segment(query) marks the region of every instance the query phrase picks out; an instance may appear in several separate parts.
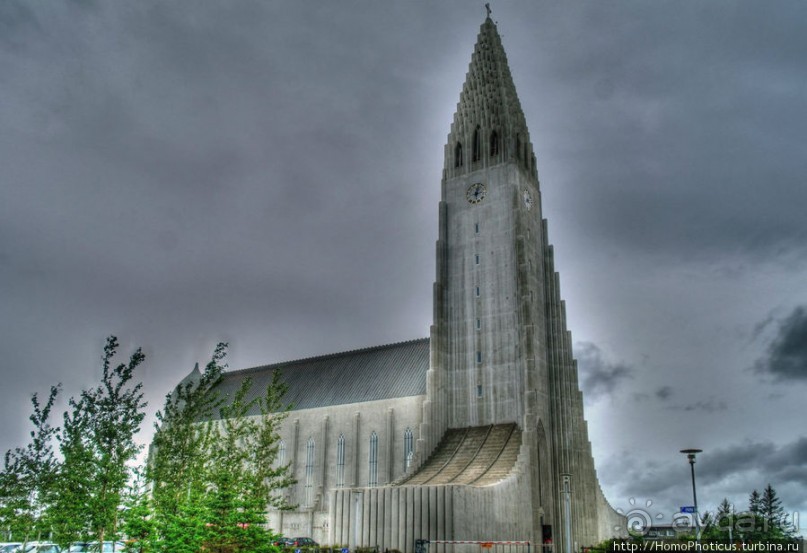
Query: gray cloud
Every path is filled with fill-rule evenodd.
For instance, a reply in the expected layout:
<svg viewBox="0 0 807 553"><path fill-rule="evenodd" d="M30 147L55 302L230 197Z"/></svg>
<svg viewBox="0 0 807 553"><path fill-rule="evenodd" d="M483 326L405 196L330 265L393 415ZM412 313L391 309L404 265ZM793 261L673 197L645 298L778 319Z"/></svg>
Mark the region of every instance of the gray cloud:
<svg viewBox="0 0 807 553"><path fill-rule="evenodd" d="M719 411L724 411L728 409L727 402L711 396L709 399L696 401L691 403L681 404L668 407L671 410L677 410L689 412L692 411L698 411L706 413L713 413Z"/></svg>
<svg viewBox="0 0 807 553"><path fill-rule="evenodd" d="M669 386L664 386L657 389L654 394L656 398L663 401L668 399L674 394L673 389Z"/></svg>
<svg viewBox="0 0 807 553"><path fill-rule="evenodd" d="M611 363L604 359L601 349L595 344L588 342L581 342L576 344L575 351L578 363L578 368L580 373L581 385L585 398L595 400L603 396L612 395L622 382L632 378L633 369L625 364Z"/></svg>
<svg viewBox="0 0 807 553"><path fill-rule="evenodd" d="M766 357L757 361L755 368L758 373L770 375L777 381L807 381L807 311L802 305L794 309L790 315L778 322L777 334L769 345Z"/></svg>

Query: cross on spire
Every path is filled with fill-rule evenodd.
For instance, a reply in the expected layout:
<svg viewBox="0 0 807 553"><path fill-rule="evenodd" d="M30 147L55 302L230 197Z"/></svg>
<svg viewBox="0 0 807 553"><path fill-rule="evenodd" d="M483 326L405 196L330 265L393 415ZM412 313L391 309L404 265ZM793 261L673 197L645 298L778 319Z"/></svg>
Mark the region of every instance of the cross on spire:
<svg viewBox="0 0 807 553"><path fill-rule="evenodd" d="M492 11L490 7L490 3L485 3L485 6L488 19L490 16Z"/></svg>

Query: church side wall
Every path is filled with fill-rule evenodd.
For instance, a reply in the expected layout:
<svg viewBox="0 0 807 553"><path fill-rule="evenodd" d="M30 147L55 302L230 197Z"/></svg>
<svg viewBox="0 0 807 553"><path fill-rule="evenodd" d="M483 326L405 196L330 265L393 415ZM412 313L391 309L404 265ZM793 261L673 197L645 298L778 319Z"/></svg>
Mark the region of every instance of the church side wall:
<svg viewBox="0 0 807 553"><path fill-rule="evenodd" d="M347 544L347 536L331 526L333 518L344 506L335 502L332 492L339 488L370 487L371 473L375 473L379 487L405 475L405 431L410 428L416 440L425 396L411 396L385 400L291 411L279 432L286 463L290 463L292 474L298 483L282 492L296 508L291 511L273 511L269 513L269 527L289 537L304 536L311 537L320 544ZM340 435L344 438L344 464L340 463L339 449ZM375 455L371 463L371 437L375 433ZM376 468L371 472L371 464Z"/></svg>

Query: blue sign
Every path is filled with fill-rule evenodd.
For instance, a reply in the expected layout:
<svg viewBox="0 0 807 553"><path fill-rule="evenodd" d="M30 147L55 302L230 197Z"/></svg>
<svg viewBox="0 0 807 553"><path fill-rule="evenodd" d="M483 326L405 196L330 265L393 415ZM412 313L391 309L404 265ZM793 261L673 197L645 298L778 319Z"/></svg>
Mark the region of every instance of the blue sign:
<svg viewBox="0 0 807 553"><path fill-rule="evenodd" d="M683 506L679 509L681 513L689 513L693 514L696 512L694 506Z"/></svg>

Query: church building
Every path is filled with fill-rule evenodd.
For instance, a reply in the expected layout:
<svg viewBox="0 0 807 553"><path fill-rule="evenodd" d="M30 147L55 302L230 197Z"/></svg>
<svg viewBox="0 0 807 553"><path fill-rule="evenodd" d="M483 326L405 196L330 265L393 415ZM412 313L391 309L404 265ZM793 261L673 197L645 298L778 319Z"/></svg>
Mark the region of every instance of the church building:
<svg viewBox="0 0 807 553"><path fill-rule="evenodd" d="M572 346L542 207L536 157L496 24L488 16L481 27L445 147L433 292L433 323L427 338L224 373L219 390L233 393L247 376L261 390L277 368L290 388L284 400L294 406L281 430L280 463L289 463L297 484L284 492L296 510L269 513L269 526L287 536L309 536L321 544L362 546L413 553L419 540L429 540L430 551L454 551L452 541L519 541L563 552L568 542L574 552L624 531L624 520L606 502L596 476Z"/></svg>

